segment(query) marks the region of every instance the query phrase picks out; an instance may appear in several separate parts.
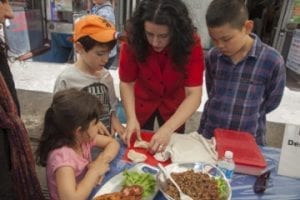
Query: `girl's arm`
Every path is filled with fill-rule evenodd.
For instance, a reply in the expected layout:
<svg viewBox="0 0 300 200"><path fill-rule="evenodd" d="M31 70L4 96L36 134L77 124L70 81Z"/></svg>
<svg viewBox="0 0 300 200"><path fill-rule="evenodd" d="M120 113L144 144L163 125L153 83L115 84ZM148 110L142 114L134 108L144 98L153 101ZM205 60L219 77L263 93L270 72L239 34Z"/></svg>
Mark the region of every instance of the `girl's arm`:
<svg viewBox="0 0 300 200"><path fill-rule="evenodd" d="M111 137L102 135L97 135L95 139L96 146L97 146L103 149L103 150L98 156L89 166L96 165L97 165L103 162L108 163L110 163L117 155L119 151L120 146L118 142L118 141Z"/></svg>
<svg viewBox="0 0 300 200"><path fill-rule="evenodd" d="M66 166L61 167L57 169L55 174L59 199L70 200L84 200L88 197L92 190L99 181L103 176L109 169L109 164L104 162L103 162L95 168L89 168L83 179L77 184L76 185L76 181L74 171L72 167Z"/></svg>
<svg viewBox="0 0 300 200"><path fill-rule="evenodd" d="M82 180L76 185L76 181L74 171L72 167L66 166L58 168L55 173L58 192L60 199L69 200L82 200L86 199L94 187L102 180L103 176L109 169L109 163L115 158L118 153L119 149L119 143L114 139L108 136L101 135L97 135L95 139L96 146L98 146L104 149L102 153L97 157L95 161L91 162L88 167L88 169Z"/></svg>

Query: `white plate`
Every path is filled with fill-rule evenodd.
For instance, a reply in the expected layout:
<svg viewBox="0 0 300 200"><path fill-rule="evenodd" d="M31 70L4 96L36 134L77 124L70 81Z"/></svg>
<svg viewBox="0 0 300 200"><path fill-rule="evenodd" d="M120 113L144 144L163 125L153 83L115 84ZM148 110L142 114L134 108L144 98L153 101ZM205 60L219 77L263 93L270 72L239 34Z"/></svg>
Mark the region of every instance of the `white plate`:
<svg viewBox="0 0 300 200"><path fill-rule="evenodd" d="M94 196L93 198L95 198L98 196L109 193L122 191L121 190L124 179L123 172L121 172L113 177L104 184L97 192ZM158 174L159 170L156 168L152 166L142 163L138 163L133 167L127 170L130 171L136 171L142 173L150 173L156 180L156 175ZM155 196L158 191L158 188L156 184L155 191L155 192L150 196L146 198L143 198L143 200L152 200Z"/></svg>

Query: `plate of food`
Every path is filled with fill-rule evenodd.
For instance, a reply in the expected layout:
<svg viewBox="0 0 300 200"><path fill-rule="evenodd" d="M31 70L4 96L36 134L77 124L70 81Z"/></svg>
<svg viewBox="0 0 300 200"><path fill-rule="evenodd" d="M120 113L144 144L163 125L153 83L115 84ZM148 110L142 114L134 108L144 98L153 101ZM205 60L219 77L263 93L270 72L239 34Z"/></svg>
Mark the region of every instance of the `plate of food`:
<svg viewBox="0 0 300 200"><path fill-rule="evenodd" d="M203 199L230 200L232 193L231 187L228 181L222 171L214 165L206 163L198 162L200 163L194 162L196 163L175 163L165 166L167 173L169 173L179 186L182 191L194 199L200 200ZM157 176L157 185L159 189L168 200L179 200L179 193L173 184L165 176L160 170Z"/></svg>
<svg viewBox="0 0 300 200"><path fill-rule="evenodd" d="M120 199L124 200L128 199L133 200L152 200L158 191L158 188L156 184L156 177L159 171L157 168L147 164L142 163L138 163L133 167L120 173L113 177L102 186L94 196L93 199L94 200Z"/></svg>

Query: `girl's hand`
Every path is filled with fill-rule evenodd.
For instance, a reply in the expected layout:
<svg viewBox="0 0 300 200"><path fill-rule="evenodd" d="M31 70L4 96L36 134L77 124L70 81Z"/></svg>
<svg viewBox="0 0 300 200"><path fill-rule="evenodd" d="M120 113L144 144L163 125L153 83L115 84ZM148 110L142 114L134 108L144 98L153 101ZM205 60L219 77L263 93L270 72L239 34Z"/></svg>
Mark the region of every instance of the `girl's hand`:
<svg viewBox="0 0 300 200"><path fill-rule="evenodd" d="M140 125L137 119L131 120L129 118L126 128L124 136L123 134L122 137L123 141L126 143L129 148L130 146L130 141L133 134L136 133L137 135L137 139L140 140L141 140L140 129Z"/></svg>
<svg viewBox="0 0 300 200"><path fill-rule="evenodd" d="M97 124L98 128L98 134L103 135L111 136L110 135L110 134L106 127L105 126L100 120Z"/></svg>
<svg viewBox="0 0 300 200"><path fill-rule="evenodd" d="M149 149L150 152L154 154L157 152L161 152L165 150L170 141L172 133L172 132L165 131L160 128L153 136L150 142Z"/></svg>
<svg viewBox="0 0 300 200"><path fill-rule="evenodd" d="M100 162L95 161L91 162L88 166L88 171L89 171L95 175L95 177L98 177L98 179L97 183L99 183L99 181L101 181L106 172L110 170L109 165L109 163L107 162Z"/></svg>

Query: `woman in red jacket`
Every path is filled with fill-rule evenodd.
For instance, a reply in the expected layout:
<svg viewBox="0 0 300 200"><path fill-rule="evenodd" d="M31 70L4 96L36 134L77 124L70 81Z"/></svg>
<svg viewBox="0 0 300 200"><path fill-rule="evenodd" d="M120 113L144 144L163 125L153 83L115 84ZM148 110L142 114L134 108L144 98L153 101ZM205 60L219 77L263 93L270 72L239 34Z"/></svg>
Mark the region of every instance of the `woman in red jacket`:
<svg viewBox="0 0 300 200"><path fill-rule="evenodd" d="M128 22L126 27L127 41L122 44L120 56L120 63L119 70L121 95L125 110L127 119L127 123L126 134L122 136L128 145L133 133L137 133L137 137L140 139L140 129L153 130L154 122L157 118L160 127L152 138L150 145L150 151L154 152L163 151L170 140L171 134L175 132L184 132L184 123L200 105L202 93L202 78L204 67L204 63L203 52L200 39L190 18L186 5L180 0L143 0L139 4L132 17Z"/></svg>

